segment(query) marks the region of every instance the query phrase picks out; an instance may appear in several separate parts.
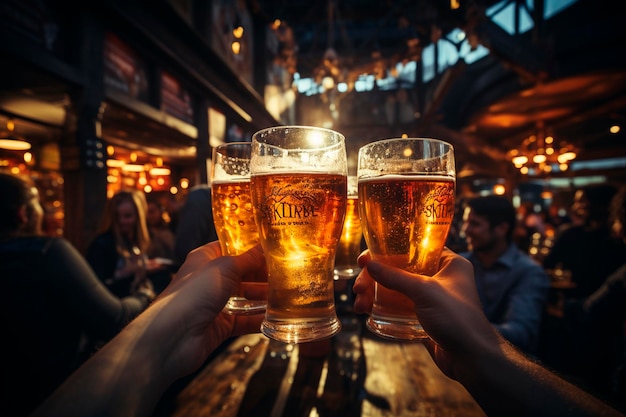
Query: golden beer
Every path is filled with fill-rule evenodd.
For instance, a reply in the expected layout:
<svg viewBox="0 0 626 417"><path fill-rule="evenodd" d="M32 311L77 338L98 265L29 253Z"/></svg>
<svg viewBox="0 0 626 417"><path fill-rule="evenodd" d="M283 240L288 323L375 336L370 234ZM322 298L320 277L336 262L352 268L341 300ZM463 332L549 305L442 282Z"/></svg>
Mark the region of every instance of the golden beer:
<svg viewBox="0 0 626 417"><path fill-rule="evenodd" d="M335 273L339 279L348 279L353 277L359 271L357 261L360 251L362 236L362 230L358 210L358 196L349 196L347 200L346 214L339 242L337 248L335 259Z"/></svg>
<svg viewBox="0 0 626 417"><path fill-rule="evenodd" d="M373 259L416 273L432 275L438 270L439 259L447 238L455 209L455 181L453 177L447 176L412 174L392 174L359 180L359 205L365 238ZM368 325L385 336L385 330L378 329L380 323L382 327L399 324L391 330L399 333L390 336L414 341L428 336L424 333L409 331L410 327L422 328L417 319L413 302L406 296L377 284L374 303ZM402 323L408 324L406 334L402 334Z"/></svg>
<svg viewBox="0 0 626 417"><path fill-rule="evenodd" d="M214 223L223 255L239 255L250 249L259 242L250 195L250 180L240 182L214 182L211 187L212 193Z"/></svg>
<svg viewBox="0 0 626 417"><path fill-rule="evenodd" d="M258 231L267 261L268 277L268 295L265 325L273 337L289 342L299 342L326 337L339 331L340 326L334 311L334 295L333 268L337 243L340 237L346 208L346 175L329 173L288 172L282 173L251 175L252 198Z"/></svg>
<svg viewBox="0 0 626 417"><path fill-rule="evenodd" d="M250 193L250 183L249 166L251 147L250 142L229 142L213 149L211 179L212 207L213 219L221 249L222 254L232 256L239 255L250 249L259 242L253 211ZM261 285L266 286L266 282L251 282L251 277L243 277L241 282L236 291L229 299L224 310L231 314L253 314L265 311L266 300L248 300L244 295L248 287Z"/></svg>

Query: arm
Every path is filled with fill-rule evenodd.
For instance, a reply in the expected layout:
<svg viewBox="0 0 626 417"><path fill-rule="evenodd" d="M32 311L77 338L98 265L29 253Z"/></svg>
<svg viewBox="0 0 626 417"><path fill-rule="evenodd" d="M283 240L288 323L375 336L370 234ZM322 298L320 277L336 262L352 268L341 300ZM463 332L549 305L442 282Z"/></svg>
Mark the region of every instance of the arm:
<svg viewBox="0 0 626 417"><path fill-rule="evenodd" d="M538 341L541 321L548 296L549 286L549 278L543 268L524 258L524 264L517 273L519 277L514 287L510 289L506 311L500 323L495 323L496 327L507 340L525 351L530 352L534 350Z"/></svg>
<svg viewBox="0 0 626 417"><path fill-rule="evenodd" d="M624 302L626 298L626 263L606 279L602 286L588 297L584 302L583 307L584 311L589 317L589 319L592 323L601 320L605 319L609 316L614 316L618 315L625 319L626 306Z"/></svg>
<svg viewBox="0 0 626 417"><path fill-rule="evenodd" d="M133 318L146 308L150 299L144 296L136 296L120 299L113 295L96 276L90 266L78 251L67 241L63 239L55 239L48 251L46 258L46 270L56 275L50 281L56 284L57 291L55 295L57 299L71 310L71 314L83 323L81 327L90 335L99 338L108 339L114 335Z"/></svg>
<svg viewBox="0 0 626 417"><path fill-rule="evenodd" d="M235 316L222 313L223 307L243 274L263 274L265 262L261 249L257 247L238 257L219 257L220 249L216 241L192 252L169 285L150 306L63 383L36 411L33 416L85 417L92 416L149 416L165 389L177 379L197 370L215 348L229 337L245 333L258 332L263 315Z"/></svg>
<svg viewBox="0 0 626 417"><path fill-rule="evenodd" d="M531 416L622 416L617 411L530 360L505 340L487 320L482 310L476 290L471 262L445 248L440 264L440 270L433 278L414 274L370 260L366 252L359 259L359 263L364 267L354 284L355 300L355 312L360 313L368 312L371 308L373 297L372 278L388 287L406 294L415 302L420 321L432 340L424 342L437 365L446 374L464 385L488 415Z"/></svg>
<svg viewBox="0 0 626 417"><path fill-rule="evenodd" d="M597 326L599 322L605 324L609 321L620 321L626 318L626 305L624 301L626 298L626 263L619 268L606 279L600 288L586 298L582 299L574 299L566 302L564 308L565 318L569 321L574 323L578 326Z"/></svg>
<svg viewBox="0 0 626 417"><path fill-rule="evenodd" d="M103 282L106 280L114 277L117 259L117 254L115 248L115 243L112 237L109 234L105 233L95 237L88 247L86 253L86 259L98 278Z"/></svg>

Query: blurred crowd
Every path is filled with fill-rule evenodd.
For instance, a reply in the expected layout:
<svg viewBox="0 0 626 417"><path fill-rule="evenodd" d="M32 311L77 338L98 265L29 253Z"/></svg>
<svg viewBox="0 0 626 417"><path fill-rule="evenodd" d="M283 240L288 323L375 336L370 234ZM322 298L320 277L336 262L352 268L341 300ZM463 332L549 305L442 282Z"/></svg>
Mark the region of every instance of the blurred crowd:
<svg viewBox="0 0 626 417"><path fill-rule="evenodd" d="M557 211L555 205L544 209L534 204L521 203L516 209L508 198L496 196L461 198L457 201L457 211L447 244L453 250L469 258L474 266L477 286L486 315L507 339L531 356L568 379L621 408L626 408L626 232L626 186L615 184L598 184L576 188L566 210Z"/></svg>
<svg viewBox="0 0 626 417"><path fill-rule="evenodd" d="M74 371L147 307L156 296L165 289L190 250L216 239L212 220L210 189L204 185L191 190L186 201L176 206L167 198L160 199L133 189L120 191L107 201L99 230L83 254L63 237L47 235L43 227L44 213L36 185L28 178L0 172L0 262L5 293L10 295L2 305L2 318L5 340L11 341L3 344L2 355L6 359L0 370L3 385L13 387L0 393L1 408L14 416L27 415ZM25 392L30 400L25 402Z"/></svg>
<svg viewBox="0 0 626 417"><path fill-rule="evenodd" d="M0 258L7 284L4 290L13 295L3 305L6 334L5 354L14 359L2 369L3 381L17 388L13 392L27 391L33 394L34 402L26 403L7 393L2 399L15 416L26 415L62 381L144 309L168 284L190 251L217 238L212 217L210 188L205 184L193 188L179 206L135 190L122 190L109 199L97 234L83 255L62 237L48 237L42 231L42 213L37 189L28 179L2 174L0 178ZM447 246L472 262L479 296L485 315L502 335L527 355L621 410L626 409L625 337L626 333L626 186L597 185L577 189L567 213L536 211L532 205L514 206L509 198L495 195L459 198Z"/></svg>

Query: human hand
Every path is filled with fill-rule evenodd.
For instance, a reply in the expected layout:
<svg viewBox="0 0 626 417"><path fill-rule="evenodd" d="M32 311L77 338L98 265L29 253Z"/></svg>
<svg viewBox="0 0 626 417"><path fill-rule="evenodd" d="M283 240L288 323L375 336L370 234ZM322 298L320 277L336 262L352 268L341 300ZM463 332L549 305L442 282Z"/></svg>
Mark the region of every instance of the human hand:
<svg viewBox="0 0 626 417"><path fill-rule="evenodd" d="M179 326L185 326L171 357L186 364L182 371L181 376L196 369L217 346L230 337L259 331L264 314L248 315L231 315L222 311L229 297L235 289L243 276L250 275L258 278L266 274L265 259L259 245L239 256L221 256L219 243L215 241L191 251L166 289L158 296L150 310L162 303L171 304L162 310L168 312L157 320L175 320Z"/></svg>
<svg viewBox="0 0 626 417"><path fill-rule="evenodd" d="M166 262L168 261L163 258L150 258L145 261L145 267L148 273L151 273L163 270L164 270L172 263L168 263Z"/></svg>
<svg viewBox="0 0 626 417"><path fill-rule="evenodd" d="M374 280L389 288L406 294L416 305L416 312L422 325L431 339L424 342L434 360L441 370L452 378L457 379L457 364L469 355L479 354L485 349L491 349L501 341L495 330L485 317L477 293L471 263L464 258L445 248L440 259L439 270L433 277L410 273L398 268L373 261L368 251L363 252L359 258L359 265L363 268L356 280L353 289L356 296L353 310L357 313L367 313L371 311L374 295Z"/></svg>
<svg viewBox="0 0 626 417"><path fill-rule="evenodd" d="M134 281L131 285L131 293L136 296L141 295L145 296L150 303L154 299L156 295L154 291L154 287L152 283L149 279L143 278L143 279Z"/></svg>

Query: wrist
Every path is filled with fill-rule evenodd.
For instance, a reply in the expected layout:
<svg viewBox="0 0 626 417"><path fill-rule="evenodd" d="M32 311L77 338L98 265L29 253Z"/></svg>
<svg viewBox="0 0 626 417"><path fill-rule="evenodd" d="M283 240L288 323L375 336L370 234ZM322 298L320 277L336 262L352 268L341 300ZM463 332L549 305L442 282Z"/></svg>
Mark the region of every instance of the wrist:
<svg viewBox="0 0 626 417"><path fill-rule="evenodd" d="M461 354L455 355L454 366L453 364L454 377L462 384L474 395L476 387L480 392L487 386L498 385L494 380L499 374L499 368L505 366L510 359L509 356L511 347L502 336L496 334L494 338L488 337L481 339L477 339L474 343L470 343L469 347Z"/></svg>

